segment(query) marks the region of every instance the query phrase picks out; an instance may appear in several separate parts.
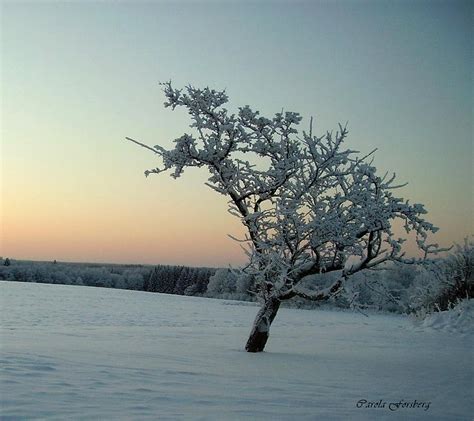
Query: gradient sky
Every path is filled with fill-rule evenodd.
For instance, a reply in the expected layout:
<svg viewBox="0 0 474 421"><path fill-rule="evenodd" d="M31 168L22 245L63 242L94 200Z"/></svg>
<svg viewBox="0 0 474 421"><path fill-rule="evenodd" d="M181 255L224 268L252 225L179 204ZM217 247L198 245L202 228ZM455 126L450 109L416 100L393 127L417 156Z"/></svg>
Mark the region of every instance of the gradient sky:
<svg viewBox="0 0 474 421"><path fill-rule="evenodd" d="M232 109L247 103L268 115L283 109L301 112L304 126L313 115L320 133L335 127L338 122L349 122L349 147L365 152L378 148L375 164L380 171L396 171L400 181L410 183L398 194L427 206L429 220L441 228L435 239L445 246L473 233L473 132L472 128L473 14L472 2L444 1L287 1L99 2L1 2L1 221L0 255L19 259L204 265L236 264L244 260L240 247L225 235L242 233L239 222L226 212L226 200L203 185L206 174L200 170L190 171L176 181L164 175L145 178L142 171L158 165L151 153L123 140L126 135L150 144L168 145L188 129L187 115L162 108L164 97L157 82L172 79L176 87L188 84L227 89Z"/></svg>

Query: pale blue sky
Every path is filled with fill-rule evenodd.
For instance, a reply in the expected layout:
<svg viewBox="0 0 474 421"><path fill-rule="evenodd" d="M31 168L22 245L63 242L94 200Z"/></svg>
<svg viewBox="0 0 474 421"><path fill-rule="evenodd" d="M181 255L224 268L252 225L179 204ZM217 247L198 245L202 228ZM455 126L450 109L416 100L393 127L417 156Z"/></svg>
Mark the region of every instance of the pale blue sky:
<svg viewBox="0 0 474 421"><path fill-rule="evenodd" d="M379 147L375 163L380 170L397 171L400 180L411 183L399 194L427 206L430 220L442 228L437 240L446 244L474 232L473 220L472 41L472 3L455 1L345 1L177 2L2 2L2 240L0 254L21 258L71 260L152 262L211 265L242 261L238 247L225 237L240 228L226 212L225 202L201 185L205 174L195 173L176 182L165 177L142 178L143 170L156 165L152 156L121 140L128 135L148 143L168 145L188 128L186 116L165 110L158 82L172 79L177 87L188 83L227 89L233 108L247 103L268 114L284 109L298 111L307 118L314 115L320 132L334 128L338 122L349 122L349 146L365 152Z"/></svg>

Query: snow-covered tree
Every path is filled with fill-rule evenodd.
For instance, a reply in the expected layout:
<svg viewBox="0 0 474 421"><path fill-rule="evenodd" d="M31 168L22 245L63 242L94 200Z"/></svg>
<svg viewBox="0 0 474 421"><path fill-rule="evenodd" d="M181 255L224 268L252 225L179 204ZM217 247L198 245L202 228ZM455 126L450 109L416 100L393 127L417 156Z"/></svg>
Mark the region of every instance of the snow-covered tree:
<svg viewBox="0 0 474 421"><path fill-rule="evenodd" d="M427 254L436 250L437 246L426 242L428 233L437 229L421 217L427 212L421 204L412 204L394 195L395 176L377 175L371 160L372 153L362 156L350 149L344 149L343 144L348 134L346 127L340 125L338 131L315 135L311 119L308 131L297 132L301 117L297 112L279 112L269 118L262 116L247 105L239 108L237 113L230 113L223 105L229 101L225 91L216 91L209 88L201 89L190 86L180 90L172 87L171 82L163 85L166 97L165 107L185 107L191 119L194 134L185 134L175 140L175 149L167 150L159 145L152 147L133 139L126 138L155 153L161 160L162 166L146 171L146 175L171 171L171 176L178 179L187 167L206 167L210 174L207 185L229 199L229 212L241 220L246 230L245 238L239 239L248 253L249 261L246 271L253 278L262 306L256 318L245 349L250 352L258 352L263 350L267 341L270 327L283 300L299 297L318 301L327 300L340 292L348 278L360 271L373 268L389 261L414 262L405 258L401 247L406 239L396 237L392 229L393 222L400 220L407 234L414 231L419 247ZM327 274L337 272L336 280L328 287L315 291L301 288L301 281L312 274Z"/></svg>
<svg viewBox="0 0 474 421"><path fill-rule="evenodd" d="M207 291L210 296L219 296L223 294L227 294L236 292L236 276L230 269L222 268L216 271L214 275L209 278L209 282L207 287Z"/></svg>
<svg viewBox="0 0 474 421"><path fill-rule="evenodd" d="M210 297L239 300L251 300L254 298L251 294L252 278L246 273L236 269L224 268L219 268L210 278L207 286L206 295Z"/></svg>

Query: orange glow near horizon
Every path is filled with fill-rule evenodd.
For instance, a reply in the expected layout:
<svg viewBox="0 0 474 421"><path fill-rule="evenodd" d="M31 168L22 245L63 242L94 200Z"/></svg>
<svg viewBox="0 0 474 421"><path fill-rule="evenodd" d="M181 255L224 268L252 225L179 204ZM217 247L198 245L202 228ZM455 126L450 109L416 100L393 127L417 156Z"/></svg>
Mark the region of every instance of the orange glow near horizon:
<svg viewBox="0 0 474 421"><path fill-rule="evenodd" d="M64 197L42 197L41 204L28 198L14 195L16 198L8 198L3 207L1 254L12 258L38 260L47 260L116 263L175 264L202 266L225 266L230 263L239 264L243 262L243 255L239 245L230 239L226 234L241 235L242 231L239 221L226 212L226 201L220 201L217 209L206 208L205 203L195 206L192 198L169 199L166 203L152 199L147 203L145 199L138 205L132 207L124 201L114 202L103 201L99 204L78 200L65 203L61 201Z"/></svg>
<svg viewBox="0 0 474 421"><path fill-rule="evenodd" d="M227 206L224 198L202 186L187 195L179 181L167 180L161 184L166 186L175 185L181 195L165 201L156 198L130 196L123 201L113 202L89 203L85 198L64 202L64 195L59 197L43 195L41 201L16 194L11 190L3 207L2 237L0 253L4 257L28 260L116 263L167 264L198 266L238 266L245 263L246 257L238 243L229 238L227 234L242 238L244 231L239 220L226 212ZM435 237L442 246L451 245L449 231L442 232ZM417 248L412 238L405 247L407 255L419 255ZM148 183L155 189L157 178L151 182L143 179L144 184ZM126 206L129 199L136 201L134 206ZM397 233L404 235L403 230L396 229Z"/></svg>

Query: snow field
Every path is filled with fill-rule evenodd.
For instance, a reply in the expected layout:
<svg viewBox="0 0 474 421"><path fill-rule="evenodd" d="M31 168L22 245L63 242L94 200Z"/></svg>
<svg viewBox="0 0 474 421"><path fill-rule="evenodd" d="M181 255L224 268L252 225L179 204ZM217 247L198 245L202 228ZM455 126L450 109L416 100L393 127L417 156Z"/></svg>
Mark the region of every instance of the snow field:
<svg viewBox="0 0 474 421"><path fill-rule="evenodd" d="M472 335L412 327L409 318L396 315L364 315L352 312L281 309L273 325L270 339L264 354L249 354L242 350L258 307L209 299L87 287L5 282L0 282L1 327L0 396L2 419L36 419L229 420L465 420L472 419L473 405ZM415 400L430 404L428 409L405 407ZM391 403L400 404L394 410L387 408Z"/></svg>

